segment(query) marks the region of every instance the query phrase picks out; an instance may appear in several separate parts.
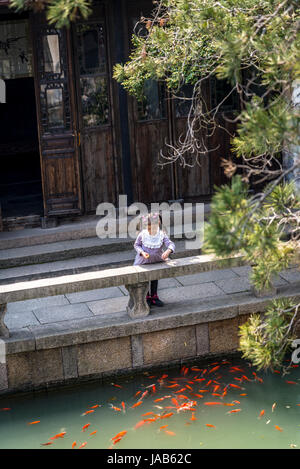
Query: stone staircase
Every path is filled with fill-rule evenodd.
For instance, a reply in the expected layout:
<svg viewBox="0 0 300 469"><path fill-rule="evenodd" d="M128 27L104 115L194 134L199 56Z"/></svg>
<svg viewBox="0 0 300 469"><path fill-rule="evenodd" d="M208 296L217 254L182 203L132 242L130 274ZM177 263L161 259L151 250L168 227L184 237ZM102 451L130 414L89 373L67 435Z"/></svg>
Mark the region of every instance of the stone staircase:
<svg viewBox="0 0 300 469"><path fill-rule="evenodd" d="M29 280L94 271L120 266L132 265L135 255L133 245L135 240L123 234L123 237L101 239L96 236L96 225L100 218L91 217L83 222L63 225L59 227L45 230L40 228L34 228L13 232L0 232L0 284L14 283ZM176 241L176 252L172 258L187 257L200 254L200 249L185 249L185 239L174 239L174 227L171 227L170 237Z"/></svg>

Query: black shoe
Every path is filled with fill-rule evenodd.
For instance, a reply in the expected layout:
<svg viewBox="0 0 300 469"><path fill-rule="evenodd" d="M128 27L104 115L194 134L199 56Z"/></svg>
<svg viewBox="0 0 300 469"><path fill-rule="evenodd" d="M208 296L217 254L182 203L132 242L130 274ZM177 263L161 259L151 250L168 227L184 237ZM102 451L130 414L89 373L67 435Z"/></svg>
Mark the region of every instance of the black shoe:
<svg viewBox="0 0 300 469"><path fill-rule="evenodd" d="M156 294L152 296L152 305L160 307L164 306L164 302L163 302L158 298L157 294Z"/></svg>
<svg viewBox="0 0 300 469"><path fill-rule="evenodd" d="M152 305L152 300L151 296L147 295L146 300L149 307Z"/></svg>

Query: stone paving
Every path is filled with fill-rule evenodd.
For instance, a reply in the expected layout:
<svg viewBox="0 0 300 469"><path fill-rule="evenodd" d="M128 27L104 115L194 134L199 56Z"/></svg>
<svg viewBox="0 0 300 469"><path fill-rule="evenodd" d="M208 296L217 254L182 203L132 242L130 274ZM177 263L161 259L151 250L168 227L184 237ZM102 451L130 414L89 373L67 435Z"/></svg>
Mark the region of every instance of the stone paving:
<svg viewBox="0 0 300 469"><path fill-rule="evenodd" d="M122 286L55 296L12 303L8 303L5 321L8 328L12 330L27 329L61 323L62 324L66 321L79 320L102 316L106 320L120 314L124 315L128 301L128 291ZM159 296L168 306L173 302L188 300L224 298L224 304L237 294L248 292L251 288L249 277L251 268L247 266L228 269L205 272L187 276L159 280ZM294 285L300 282L300 271L292 268L281 273L274 281L274 285L279 287L284 286Z"/></svg>

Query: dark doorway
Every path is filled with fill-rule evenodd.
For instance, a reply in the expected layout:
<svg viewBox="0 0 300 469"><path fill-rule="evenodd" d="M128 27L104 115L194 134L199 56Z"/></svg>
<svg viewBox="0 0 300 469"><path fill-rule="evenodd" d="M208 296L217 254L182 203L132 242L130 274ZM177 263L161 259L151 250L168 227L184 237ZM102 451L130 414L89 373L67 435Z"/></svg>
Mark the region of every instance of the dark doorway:
<svg viewBox="0 0 300 469"><path fill-rule="evenodd" d="M30 77L5 80L6 86L6 104L0 104L0 156L1 160L0 173L0 198L3 218L43 214L43 202L37 124L35 100L34 79Z"/></svg>

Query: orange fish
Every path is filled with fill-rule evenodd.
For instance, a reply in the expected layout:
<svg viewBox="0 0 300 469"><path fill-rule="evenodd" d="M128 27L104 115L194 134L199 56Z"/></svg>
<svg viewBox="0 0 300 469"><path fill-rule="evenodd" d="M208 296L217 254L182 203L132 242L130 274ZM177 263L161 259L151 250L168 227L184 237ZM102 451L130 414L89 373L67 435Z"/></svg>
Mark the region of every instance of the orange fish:
<svg viewBox="0 0 300 469"><path fill-rule="evenodd" d="M174 432L166 430L164 430L165 433L171 436L175 436L176 434Z"/></svg>
<svg viewBox="0 0 300 469"><path fill-rule="evenodd" d="M80 447L78 449L84 448L87 444L87 442L83 442L85 443L82 443Z"/></svg>
<svg viewBox="0 0 300 469"><path fill-rule="evenodd" d="M296 384L294 385L299 384L297 382L293 381L287 381L286 379L286 383L289 384Z"/></svg>
<svg viewBox="0 0 300 469"><path fill-rule="evenodd" d="M98 431L97 430L91 433L90 432L90 436L91 436L95 435Z"/></svg>
<svg viewBox="0 0 300 469"><path fill-rule="evenodd" d="M216 405L222 405L222 403L220 402L205 402L204 405L209 405L207 406Z"/></svg>
<svg viewBox="0 0 300 469"><path fill-rule="evenodd" d="M173 412L169 412L171 413L168 413L164 415L161 416L160 419L168 418L172 416L173 414Z"/></svg>
<svg viewBox="0 0 300 469"><path fill-rule="evenodd" d="M275 424L275 429L276 429L281 432L283 431L283 429L276 425Z"/></svg>
<svg viewBox="0 0 300 469"><path fill-rule="evenodd" d="M28 423L28 425L34 425L40 423L40 421L35 421Z"/></svg>
<svg viewBox="0 0 300 469"><path fill-rule="evenodd" d="M149 416L149 415L153 415L155 413L151 411L152 412L148 412L142 415L142 417Z"/></svg>
<svg viewBox="0 0 300 469"><path fill-rule="evenodd" d="M91 424L89 423L87 424L82 427L82 431L84 432Z"/></svg>
<svg viewBox="0 0 300 469"><path fill-rule="evenodd" d="M239 386L234 384L229 384L229 386L234 388L243 389Z"/></svg>
<svg viewBox="0 0 300 469"><path fill-rule="evenodd" d="M0 409L0 411L8 411L12 409L10 408L4 408Z"/></svg>
<svg viewBox="0 0 300 469"><path fill-rule="evenodd" d="M90 411L86 411L83 415L87 415L92 413L96 411L92 410L88 410Z"/></svg>
<svg viewBox="0 0 300 469"><path fill-rule="evenodd" d="M258 418L260 419L265 413L265 410L262 410L260 413Z"/></svg>
<svg viewBox="0 0 300 469"><path fill-rule="evenodd" d="M117 438L119 439L114 440L113 445L117 444L118 442L122 440L122 438Z"/></svg>
<svg viewBox="0 0 300 469"><path fill-rule="evenodd" d="M53 437L49 438L52 440L60 438L64 438L64 436L66 433L67 432L62 432L58 434Z"/></svg>
<svg viewBox="0 0 300 469"><path fill-rule="evenodd" d="M134 408L142 404L142 401L140 401L136 403L131 406L131 408Z"/></svg>
<svg viewBox="0 0 300 469"><path fill-rule="evenodd" d="M168 427L168 425L164 425L164 426L159 427L159 430L161 430Z"/></svg>
<svg viewBox="0 0 300 469"><path fill-rule="evenodd" d="M178 401L174 398L172 398L171 401L176 407L179 407Z"/></svg>
<svg viewBox="0 0 300 469"><path fill-rule="evenodd" d="M125 404L122 400L121 405L123 409L124 414L125 412Z"/></svg>
<svg viewBox="0 0 300 469"><path fill-rule="evenodd" d="M74 449L74 448L77 444L77 443L75 440L72 444L72 449Z"/></svg>
<svg viewBox="0 0 300 469"><path fill-rule="evenodd" d="M134 428L137 429L143 425L144 425L146 421L144 420L142 420L136 424Z"/></svg>
<svg viewBox="0 0 300 469"><path fill-rule="evenodd" d="M213 368L207 373L209 374L219 369L220 367L221 366L217 366Z"/></svg>
<svg viewBox="0 0 300 469"><path fill-rule="evenodd" d="M95 405L89 408L94 409L95 409L101 406L99 405Z"/></svg>
<svg viewBox="0 0 300 469"><path fill-rule="evenodd" d="M137 397L140 393L141 395L141 391L137 391L137 392L134 397Z"/></svg>
<svg viewBox="0 0 300 469"><path fill-rule="evenodd" d="M46 446L51 445L54 443L52 442L48 442L46 443L42 443L41 446Z"/></svg>
<svg viewBox="0 0 300 469"><path fill-rule="evenodd" d="M210 424L206 424L206 426L212 428L216 428L214 425Z"/></svg>
<svg viewBox="0 0 300 469"><path fill-rule="evenodd" d="M111 383L113 386L120 388L122 388L122 386L117 384Z"/></svg>
<svg viewBox="0 0 300 469"><path fill-rule="evenodd" d="M243 409L234 409L228 412L229 413L236 413L241 411Z"/></svg>
<svg viewBox="0 0 300 469"><path fill-rule="evenodd" d="M192 412L192 417L189 419L193 421L197 420L197 419L194 414L194 412Z"/></svg>
<svg viewBox="0 0 300 469"><path fill-rule="evenodd" d="M125 430L120 432L112 438L112 440L119 439L117 438L122 437L127 434L127 430L126 432Z"/></svg>
<svg viewBox="0 0 300 469"><path fill-rule="evenodd" d="M116 411L120 411L121 413L121 409L112 405L113 404L110 404L112 409Z"/></svg>
<svg viewBox="0 0 300 469"><path fill-rule="evenodd" d="M156 403L164 400L166 398L157 398L159 399L155 399L154 402Z"/></svg>

